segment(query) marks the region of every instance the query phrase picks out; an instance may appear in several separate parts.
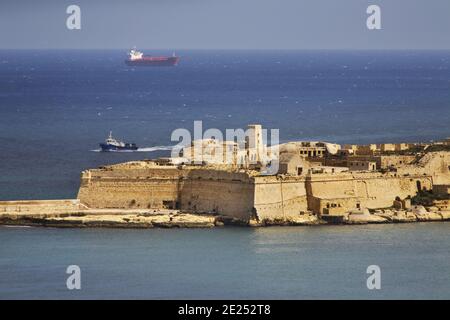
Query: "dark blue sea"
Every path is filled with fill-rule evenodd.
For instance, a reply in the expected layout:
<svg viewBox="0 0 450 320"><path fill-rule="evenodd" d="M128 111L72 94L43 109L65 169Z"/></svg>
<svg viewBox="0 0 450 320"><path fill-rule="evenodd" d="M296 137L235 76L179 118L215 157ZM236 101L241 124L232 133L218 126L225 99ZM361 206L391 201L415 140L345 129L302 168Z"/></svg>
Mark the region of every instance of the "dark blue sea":
<svg viewBox="0 0 450 320"><path fill-rule="evenodd" d="M0 58L0 200L75 198L78 188L80 171L100 165L167 155L172 131L177 128L193 129L193 120L203 120L203 128L245 128L248 123L261 123L264 127L280 129L280 140L322 140L340 143L369 143L436 140L450 136L450 51L179 51L180 65L172 68L132 68L124 65L126 51L32 51L1 50ZM449 225L444 223L394 226L295 228L195 230L64 230L32 228L0 228L0 297L70 298L75 297L234 298L419 297L450 298L449 267ZM85 268L86 282L83 290L72 295L60 287L65 274L60 271L66 264L79 264ZM111 129L116 137L139 144L145 152L104 154L96 151ZM386 267L387 286L375 293L365 288L365 268L372 263Z"/></svg>

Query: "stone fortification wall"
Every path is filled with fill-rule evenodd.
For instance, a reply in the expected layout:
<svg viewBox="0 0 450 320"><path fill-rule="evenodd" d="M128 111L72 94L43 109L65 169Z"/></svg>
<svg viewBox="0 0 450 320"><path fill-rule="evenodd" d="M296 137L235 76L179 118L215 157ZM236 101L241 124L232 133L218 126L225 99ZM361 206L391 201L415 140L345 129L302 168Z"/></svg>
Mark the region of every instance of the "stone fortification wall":
<svg viewBox="0 0 450 320"><path fill-rule="evenodd" d="M379 168L387 168L392 166L397 168L402 166L407 165L414 161L415 157L414 155L384 155L380 156L380 163Z"/></svg>
<svg viewBox="0 0 450 320"><path fill-rule="evenodd" d="M169 167L116 168L96 169L84 171L81 176L81 184L78 195L81 202L91 208L154 208L175 207L178 200L180 173L176 167Z"/></svg>
<svg viewBox="0 0 450 320"><path fill-rule="evenodd" d="M306 185L310 209L316 213L323 213L323 209L327 204L340 206L347 210L362 208L384 208L392 206L393 202L397 196L403 199L409 196L414 196L418 190L418 186L428 188L432 188L432 177L424 175L412 175L402 176L392 173L387 174L363 172L365 173L354 172L352 173L341 173L333 175L313 175L307 178Z"/></svg>
<svg viewBox="0 0 450 320"><path fill-rule="evenodd" d="M122 208L126 209L137 208L158 209L162 208L186 210L193 212L214 212L241 218L249 218L252 212L253 204L253 183L249 176L243 173L189 167L179 168L172 166L147 166L117 167L113 166L102 169L96 169L84 171L81 178L81 185L78 196L81 202L91 208Z"/></svg>
<svg viewBox="0 0 450 320"><path fill-rule="evenodd" d="M254 188L253 179L245 173L223 171L219 170L197 169L188 169L183 171L183 179L181 183L179 196L181 209L192 212L211 212L226 215L245 220L249 220L252 214L254 197Z"/></svg>
<svg viewBox="0 0 450 320"><path fill-rule="evenodd" d="M82 203L92 208L179 209L199 213L203 212L216 213L246 220L255 217L268 220L288 218L296 216L305 211L310 210L317 214L323 214L325 208L330 212L338 213L363 208L384 208L391 207L396 197L403 198L415 196L418 190L431 190L435 185L450 186L450 152L438 152L425 155L419 162L412 165L403 165L395 172L364 172L318 173L305 176L259 176L252 173L229 170L222 168L186 166L181 167L163 166L145 162L127 163L83 172L78 197Z"/></svg>
<svg viewBox="0 0 450 320"><path fill-rule="evenodd" d="M79 199L66 199L62 200L31 200L9 201L0 201L0 213L19 213L23 214L30 213L44 213L60 211L71 212L76 212L84 208Z"/></svg>
<svg viewBox="0 0 450 320"><path fill-rule="evenodd" d="M305 186L305 177L271 176L260 176L255 178L255 187L254 206L259 219L271 219L290 218L308 210L306 189Z"/></svg>

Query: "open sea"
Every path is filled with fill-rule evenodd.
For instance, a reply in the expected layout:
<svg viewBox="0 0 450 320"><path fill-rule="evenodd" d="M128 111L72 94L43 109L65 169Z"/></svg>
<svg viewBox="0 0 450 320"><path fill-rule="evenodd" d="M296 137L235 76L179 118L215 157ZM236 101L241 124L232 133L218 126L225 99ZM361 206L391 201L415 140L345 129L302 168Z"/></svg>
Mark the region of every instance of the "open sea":
<svg viewBox="0 0 450 320"><path fill-rule="evenodd" d="M177 143L170 139L173 130L179 128L193 129L193 120L203 120L203 128L245 128L248 123L261 123L265 128L279 128L281 140L321 140L339 143L369 143L437 140L450 136L450 51L179 51L180 65L172 68L127 67L124 62L126 51L90 51L0 50L0 200L75 198L78 190L80 171L100 165L167 155L171 146ZM135 230L15 228L0 227L0 298L357 298L450 298L450 223L422 223L420 224L249 229L243 228L225 228L210 230ZM125 153L98 153L98 143L105 139L111 129L117 138L136 143L143 148L141 152ZM65 268L72 264L80 265L82 272L82 290L68 291L65 286ZM366 269L369 264L379 265L382 271L382 290L368 290Z"/></svg>

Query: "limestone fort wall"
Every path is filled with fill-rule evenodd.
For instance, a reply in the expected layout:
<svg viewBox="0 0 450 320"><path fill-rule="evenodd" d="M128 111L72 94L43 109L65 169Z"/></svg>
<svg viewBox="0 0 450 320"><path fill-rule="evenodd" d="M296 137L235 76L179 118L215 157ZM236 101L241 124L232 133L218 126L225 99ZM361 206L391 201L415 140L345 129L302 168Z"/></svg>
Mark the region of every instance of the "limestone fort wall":
<svg viewBox="0 0 450 320"><path fill-rule="evenodd" d="M305 179L301 177L268 176L266 177L255 177L255 189L254 204L257 214L260 219L274 219L287 218L299 215L300 212L304 212L308 210L307 195L305 185Z"/></svg>
<svg viewBox="0 0 450 320"><path fill-rule="evenodd" d="M334 212L347 211L362 208L384 208L391 207L396 197L403 199L414 196L420 190L431 190L435 185L440 185L447 190L450 183L449 153L442 152L427 155L416 164L404 166L396 172L381 173L356 171L352 172L316 173L300 176L279 175L273 176L265 176L216 168L185 166L181 167L156 165L143 162L129 163L85 171L81 175L81 184L78 196L82 204L92 208L123 208L158 209L162 208L177 209L198 213L216 213L246 220L256 217L260 219L280 219L292 217L309 210L317 214L323 214L325 208L332 207Z"/></svg>
<svg viewBox="0 0 450 320"><path fill-rule="evenodd" d="M247 174L243 173L230 172L217 170L197 169L189 169L183 172L183 179L180 188L179 198L181 209L192 212L212 212L239 218L244 220L248 220L252 213L254 198L254 186L253 181Z"/></svg>
<svg viewBox="0 0 450 320"><path fill-rule="evenodd" d="M353 210L361 208L367 208L371 209L380 208L386 208L392 206L394 199L398 197L402 199L413 196L418 192L418 187L423 188L431 189L433 184L431 176L421 175L414 175L400 176L396 174L385 174L365 172L366 173L341 173L333 175L314 175L308 178L306 182L308 192L309 208L315 213L322 214L324 209L327 205L334 206L341 206L346 210Z"/></svg>
<svg viewBox="0 0 450 320"><path fill-rule="evenodd" d="M81 178L81 184L78 195L81 202L91 208L128 208L155 209L163 208L178 209L199 213L208 212L215 212L248 220L252 212L254 187L252 181L247 174L205 169L182 169L172 166L157 167L129 169L125 168L99 169L88 170L83 172Z"/></svg>
<svg viewBox="0 0 450 320"><path fill-rule="evenodd" d="M171 207L175 205L178 199L180 172L173 167L167 167L165 168L120 169L109 170L97 169L84 171L81 176L81 185L79 190L78 197L82 203L92 208L156 208Z"/></svg>

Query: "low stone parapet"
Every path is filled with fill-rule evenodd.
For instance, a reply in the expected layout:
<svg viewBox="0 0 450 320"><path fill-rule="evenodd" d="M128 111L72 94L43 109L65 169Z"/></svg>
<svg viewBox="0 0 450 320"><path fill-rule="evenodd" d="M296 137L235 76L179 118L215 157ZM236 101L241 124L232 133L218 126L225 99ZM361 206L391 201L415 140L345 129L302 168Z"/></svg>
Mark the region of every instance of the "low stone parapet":
<svg viewBox="0 0 450 320"><path fill-rule="evenodd" d="M64 199L60 200L31 200L9 201L0 201L0 212L9 212L32 213L40 213L60 211L72 212L84 209L86 207L81 204L80 199Z"/></svg>

